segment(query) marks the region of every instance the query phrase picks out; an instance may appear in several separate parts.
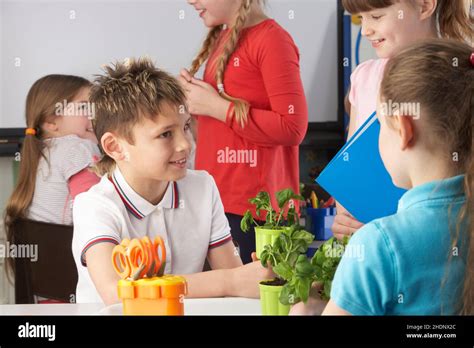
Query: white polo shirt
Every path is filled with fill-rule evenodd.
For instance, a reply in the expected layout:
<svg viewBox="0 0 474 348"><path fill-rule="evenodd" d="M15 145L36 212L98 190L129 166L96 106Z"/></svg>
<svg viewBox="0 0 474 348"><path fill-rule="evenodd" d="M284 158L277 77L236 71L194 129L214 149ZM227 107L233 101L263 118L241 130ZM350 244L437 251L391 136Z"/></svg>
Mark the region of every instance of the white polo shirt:
<svg viewBox="0 0 474 348"><path fill-rule="evenodd" d="M72 244L73 254L78 271L78 282L76 292L76 303L102 302L89 275L84 257L87 250L97 243L106 242L117 244L124 238L140 238L148 235L152 239L157 235L163 238L166 248L166 274L189 274L201 272L209 249L223 244L232 240L229 226L215 181L206 171L187 170L187 176L176 182L169 182L165 195L159 204L154 205L143 198L130 187L117 167L111 177L103 176L100 182L88 191L78 195L75 200L73 210L74 234Z"/></svg>

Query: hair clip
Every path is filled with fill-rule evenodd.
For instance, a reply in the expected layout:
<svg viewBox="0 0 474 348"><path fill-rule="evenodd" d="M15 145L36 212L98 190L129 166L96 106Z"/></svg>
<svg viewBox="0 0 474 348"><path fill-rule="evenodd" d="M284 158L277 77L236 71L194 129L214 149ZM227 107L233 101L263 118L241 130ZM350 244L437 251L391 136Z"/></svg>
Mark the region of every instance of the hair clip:
<svg viewBox="0 0 474 348"><path fill-rule="evenodd" d="M470 60L471 66L474 67L474 51L472 54L471 52Z"/></svg>
<svg viewBox="0 0 474 348"><path fill-rule="evenodd" d="M26 128L25 133L25 135L31 135L35 136L37 133L36 129L34 128Z"/></svg>

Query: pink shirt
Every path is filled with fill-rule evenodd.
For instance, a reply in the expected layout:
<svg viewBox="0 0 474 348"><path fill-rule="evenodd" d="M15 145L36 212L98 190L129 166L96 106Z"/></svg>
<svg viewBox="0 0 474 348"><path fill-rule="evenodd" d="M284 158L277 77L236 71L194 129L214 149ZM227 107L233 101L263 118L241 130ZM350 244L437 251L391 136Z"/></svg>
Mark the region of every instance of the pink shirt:
<svg viewBox="0 0 474 348"><path fill-rule="evenodd" d="M349 97L350 104L356 109L355 121L356 120L356 130L360 127L376 109L376 105L380 84L382 80L385 67L388 59L372 59L362 63L355 69L351 75L351 87Z"/></svg>

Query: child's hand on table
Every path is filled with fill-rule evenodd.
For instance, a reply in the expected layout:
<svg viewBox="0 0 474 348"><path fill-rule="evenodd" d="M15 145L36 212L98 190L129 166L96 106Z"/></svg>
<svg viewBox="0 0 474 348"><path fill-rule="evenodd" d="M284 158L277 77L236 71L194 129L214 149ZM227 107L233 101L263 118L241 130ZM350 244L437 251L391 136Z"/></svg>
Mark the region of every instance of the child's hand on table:
<svg viewBox="0 0 474 348"><path fill-rule="evenodd" d="M237 287L235 296L251 298L260 298L259 283L260 281L275 278L275 274L271 268L266 268L262 266L260 260L258 260L255 253L252 253L252 258L253 262L247 264L237 268L233 269L233 273L234 277L233 282Z"/></svg>
<svg viewBox="0 0 474 348"><path fill-rule="evenodd" d="M334 235L337 239L341 239L346 235L350 236L363 226L364 224L355 219L343 206L336 202L337 213L334 219L334 222L331 229Z"/></svg>
<svg viewBox="0 0 474 348"><path fill-rule="evenodd" d="M328 301L321 299L319 295L319 290L323 289L322 288L322 284L314 283L311 289L309 298L306 303L302 302L302 301L291 307L289 315L321 315L328 303Z"/></svg>

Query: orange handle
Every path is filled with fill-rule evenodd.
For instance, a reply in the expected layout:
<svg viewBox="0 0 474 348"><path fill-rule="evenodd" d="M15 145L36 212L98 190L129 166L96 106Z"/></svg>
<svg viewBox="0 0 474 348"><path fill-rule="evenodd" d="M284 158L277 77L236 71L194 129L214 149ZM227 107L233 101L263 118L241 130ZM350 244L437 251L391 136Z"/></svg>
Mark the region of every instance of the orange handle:
<svg viewBox="0 0 474 348"><path fill-rule="evenodd" d="M148 270L149 260L148 253L147 249L141 241L137 239L133 239L128 246L128 252L127 252L131 270L131 277L135 279L139 279L144 277Z"/></svg>
<svg viewBox="0 0 474 348"><path fill-rule="evenodd" d="M112 252L112 263L114 268L116 272L122 279L126 279L130 276L131 270L126 248L124 245L120 244L115 246Z"/></svg>
<svg viewBox="0 0 474 348"><path fill-rule="evenodd" d="M160 236L154 238L153 244L149 237L145 237L140 240L135 238L131 240L127 239L122 240L121 244L114 247L112 254L112 263L115 270L122 279L125 279L130 277L134 279L144 278L146 276L151 277L155 275L161 276L163 274L166 261L166 250L164 242ZM161 249L161 256L160 256L158 248Z"/></svg>
<svg viewBox="0 0 474 348"><path fill-rule="evenodd" d="M145 236L141 241L144 246L145 250L147 253L148 257L148 261L147 265L146 270L147 277L152 277L154 273L154 263L152 262L156 262L156 261L153 254L153 245L149 237Z"/></svg>
<svg viewBox="0 0 474 348"><path fill-rule="evenodd" d="M163 268L162 272L163 270L164 272L164 268L166 261L166 250L165 246L164 241L161 237L157 236L154 240L153 247L153 254L156 260L155 265L154 274L157 274L160 276L163 274L158 274L160 271ZM161 257L158 253L158 249L161 249Z"/></svg>

